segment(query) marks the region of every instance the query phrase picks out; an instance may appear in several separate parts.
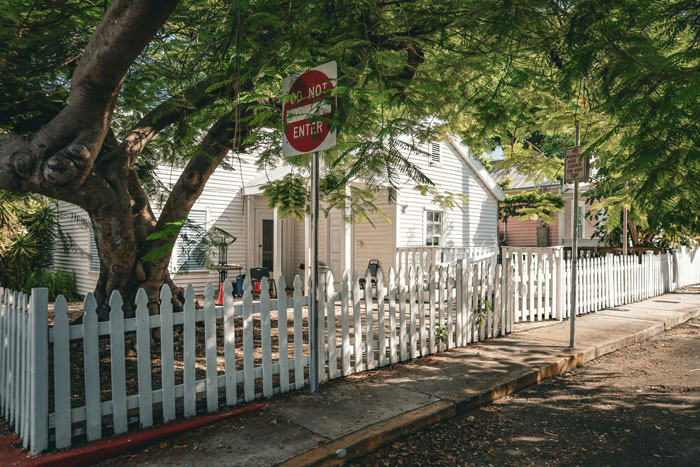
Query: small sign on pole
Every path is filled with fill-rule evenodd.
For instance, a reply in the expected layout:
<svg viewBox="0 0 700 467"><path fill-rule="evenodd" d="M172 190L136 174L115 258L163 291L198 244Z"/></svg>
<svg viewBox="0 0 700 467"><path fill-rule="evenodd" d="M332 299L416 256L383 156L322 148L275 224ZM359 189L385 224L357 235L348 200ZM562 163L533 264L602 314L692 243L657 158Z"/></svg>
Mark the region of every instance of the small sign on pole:
<svg viewBox="0 0 700 467"><path fill-rule="evenodd" d="M589 163L588 158L582 158L581 154L583 149L583 146L576 146L565 149L565 181L568 183L572 183L576 181L587 181L589 174Z"/></svg>
<svg viewBox="0 0 700 467"><path fill-rule="evenodd" d="M293 96L283 104L283 120L284 124L283 147L283 156L286 157L329 149L336 145L336 131L331 129L329 123L337 107L336 97L331 95L331 90L336 86L337 78L337 64L334 60L307 71L299 75L293 75L283 80L283 94Z"/></svg>
<svg viewBox="0 0 700 467"><path fill-rule="evenodd" d="M571 296L570 301L571 305L570 314L570 348L575 348L575 323L577 308L577 274L578 240L579 234L578 230L579 202L579 182L588 179L588 160L582 160L581 156L582 148L580 144L580 129L578 121L575 122L575 146L565 150L565 181L568 183L574 183L574 190L572 206L572 249L571 272Z"/></svg>

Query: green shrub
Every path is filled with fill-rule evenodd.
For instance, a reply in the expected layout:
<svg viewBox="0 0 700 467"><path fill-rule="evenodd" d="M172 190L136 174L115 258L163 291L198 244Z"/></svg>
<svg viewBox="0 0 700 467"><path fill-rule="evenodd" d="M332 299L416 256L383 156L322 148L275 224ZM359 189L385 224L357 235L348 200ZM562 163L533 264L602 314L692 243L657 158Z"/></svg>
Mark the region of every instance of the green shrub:
<svg viewBox="0 0 700 467"><path fill-rule="evenodd" d="M21 290L26 293L30 293L32 288L40 287L44 287L48 289L49 301L54 301L59 294L63 294L67 301L78 301L82 300L82 296L78 292L75 273L57 270L41 269L32 271L28 271L23 278Z"/></svg>
<svg viewBox="0 0 700 467"><path fill-rule="evenodd" d="M42 197L38 196L14 193L0 190L0 284L13 289L21 289L30 272L44 269L51 263L53 250L58 230L57 221L57 213L54 205Z"/></svg>

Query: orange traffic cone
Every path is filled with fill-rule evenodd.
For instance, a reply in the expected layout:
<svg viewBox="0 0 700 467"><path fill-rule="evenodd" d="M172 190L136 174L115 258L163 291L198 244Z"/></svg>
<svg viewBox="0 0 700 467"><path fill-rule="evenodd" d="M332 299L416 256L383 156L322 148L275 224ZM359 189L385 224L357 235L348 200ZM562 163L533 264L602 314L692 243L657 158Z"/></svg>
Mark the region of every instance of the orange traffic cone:
<svg viewBox="0 0 700 467"><path fill-rule="evenodd" d="M217 305L223 305L224 290L224 283L220 283L220 287L218 297L216 304Z"/></svg>

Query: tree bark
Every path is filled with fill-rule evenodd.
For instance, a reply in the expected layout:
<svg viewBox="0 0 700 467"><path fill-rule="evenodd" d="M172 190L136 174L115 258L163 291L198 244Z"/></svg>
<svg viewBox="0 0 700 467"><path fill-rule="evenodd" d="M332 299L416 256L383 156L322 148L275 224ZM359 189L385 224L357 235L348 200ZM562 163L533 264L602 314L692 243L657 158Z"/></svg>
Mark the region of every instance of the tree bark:
<svg viewBox="0 0 700 467"><path fill-rule="evenodd" d="M212 126L198 149L196 156L190 160L171 192L159 218L155 218L148 199L135 172L127 167L133 159L132 146L123 143L97 162L101 167L98 175L94 173L88 178L76 202L87 211L92 223L100 262L100 275L95 290L99 319L104 320L109 319L109 298L114 291L119 291L123 297L125 317L134 316L134 300L138 289L143 288L149 297L148 307L152 314L157 314L162 284L167 284L171 288L175 310L181 309L184 299L182 291L172 281L168 268L172 253L172 248L153 261L142 261L143 256L155 249L174 243L175 238L148 239L150 235L165 228L169 223L186 219L192 206L203 190L207 180L232 148L241 149L240 141L246 140L247 128L237 123L233 111L220 119Z"/></svg>
<svg viewBox="0 0 700 467"><path fill-rule="evenodd" d="M104 16L96 28L72 77L68 104L46 125L30 136L11 134L0 135L0 188L18 192L32 192L51 195L55 193L80 187L87 178L98 155L105 137L110 127L113 109L123 79L129 67L170 15L177 4L177 0L114 0L107 9Z"/></svg>

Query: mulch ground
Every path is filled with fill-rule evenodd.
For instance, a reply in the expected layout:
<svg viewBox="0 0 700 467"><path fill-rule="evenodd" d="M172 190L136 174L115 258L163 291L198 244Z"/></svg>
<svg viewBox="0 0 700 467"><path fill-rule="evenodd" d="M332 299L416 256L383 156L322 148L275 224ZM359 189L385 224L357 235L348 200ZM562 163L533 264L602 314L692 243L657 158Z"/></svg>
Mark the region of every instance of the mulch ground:
<svg viewBox="0 0 700 467"><path fill-rule="evenodd" d="M352 463L357 466L431 465L454 466L511 466L607 465L618 466L669 465L698 466L700 456L700 319L696 319L647 341L627 347L590 363L585 366L443 423L435 425L401 441L396 442Z"/></svg>

